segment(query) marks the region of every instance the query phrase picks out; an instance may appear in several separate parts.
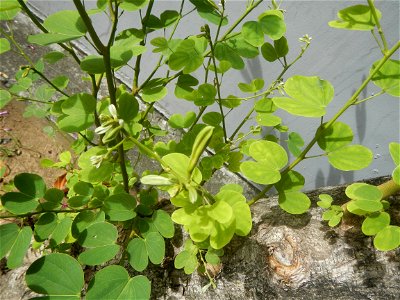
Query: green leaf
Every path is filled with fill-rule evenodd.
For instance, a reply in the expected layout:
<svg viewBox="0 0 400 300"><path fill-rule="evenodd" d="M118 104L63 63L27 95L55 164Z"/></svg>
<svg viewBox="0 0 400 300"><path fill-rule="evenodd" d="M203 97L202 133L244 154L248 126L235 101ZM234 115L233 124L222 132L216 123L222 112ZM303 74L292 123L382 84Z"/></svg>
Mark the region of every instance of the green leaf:
<svg viewBox="0 0 400 300"><path fill-rule="evenodd" d="M221 123L223 119L222 115L218 112L210 112L205 114L204 114L202 118L202 121L206 124L216 127L217 126Z"/></svg>
<svg viewBox="0 0 400 300"><path fill-rule="evenodd" d="M80 296L80 294L84 284L84 275L80 265L76 260L67 254L53 253L54 254L49 254L40 258L30 265L26 273L25 279L29 288L35 292L41 294L59 296Z"/></svg>
<svg viewBox="0 0 400 300"><path fill-rule="evenodd" d="M8 91L0 89L0 109L1 109L7 105L11 100L12 99L11 95Z"/></svg>
<svg viewBox="0 0 400 300"><path fill-rule="evenodd" d="M114 244L117 239L118 235L117 228L113 225L109 223L102 222L92 224L82 231L78 238L78 243L84 247L97 247L109 245Z"/></svg>
<svg viewBox="0 0 400 300"><path fill-rule="evenodd" d="M300 134L299 134L295 132L291 132L288 137L288 148L291 153L296 157L298 157L301 153L302 150L301 150L304 145L304 141Z"/></svg>
<svg viewBox="0 0 400 300"><path fill-rule="evenodd" d="M251 144L249 150L250 156L257 161L262 161L273 169L278 170L282 168L287 164L288 160L287 154L283 147L276 143L268 141L262 141L262 140Z"/></svg>
<svg viewBox="0 0 400 300"><path fill-rule="evenodd" d="M194 100L194 104L198 106L207 106L211 105L215 102L215 98L217 94L217 90L216 89L212 84L205 83L200 85L198 89L198 93L196 96Z"/></svg>
<svg viewBox="0 0 400 300"><path fill-rule="evenodd" d="M389 149L390 153L395 165L397 166L400 165L400 143L395 143L393 142L389 144Z"/></svg>
<svg viewBox="0 0 400 300"><path fill-rule="evenodd" d="M105 68L104 64L103 59L101 56L95 55L87 55L81 60L80 67L83 71L85 71L90 74L101 74L105 72Z"/></svg>
<svg viewBox="0 0 400 300"><path fill-rule="evenodd" d="M21 9L19 3L16 1L18 0L3 0L1 3L0 16L0 20L3 21L9 20L13 20L15 16L19 13Z"/></svg>
<svg viewBox="0 0 400 300"><path fill-rule="evenodd" d="M264 35L261 24L256 21L249 21L245 23L244 23L242 27L242 34L245 40L246 41L250 44L256 47L257 47L261 46L264 42Z"/></svg>
<svg viewBox="0 0 400 300"><path fill-rule="evenodd" d="M120 194L115 194L108 197L104 202L104 210L106 214L111 221L124 221L132 219L137 215L134 210L136 206L136 199L132 195L124 193L118 193Z"/></svg>
<svg viewBox="0 0 400 300"><path fill-rule="evenodd" d="M59 51L53 51L46 53L43 57L44 61L48 63L53 64L57 62L66 56L61 52Z"/></svg>
<svg viewBox="0 0 400 300"><path fill-rule="evenodd" d="M183 154L179 153L172 153L165 155L162 159L169 167L183 179L188 179L189 177L188 171L189 161L189 157Z"/></svg>
<svg viewBox="0 0 400 300"><path fill-rule="evenodd" d="M234 69L243 69L245 65L243 60L236 50L225 42L218 42L215 46L214 52L215 58L219 60L220 61L228 61Z"/></svg>
<svg viewBox="0 0 400 300"><path fill-rule="evenodd" d="M222 16L218 8L214 3L213 1L203 0L190 0L190 1L196 8L199 15L204 19L216 25L222 24L221 25L223 26L227 24L229 20L225 17L221 20Z"/></svg>
<svg viewBox="0 0 400 300"><path fill-rule="evenodd" d="M235 219L233 216L229 222L223 223L215 222L213 227L211 228L210 237L210 246L215 249L220 249L227 245L231 240L234 234L236 229Z"/></svg>
<svg viewBox="0 0 400 300"><path fill-rule="evenodd" d="M129 243L126 249L126 251L128 254L128 259L130 264L135 270L140 272L147 268L148 262L148 255L146 247L146 243L144 239L140 238L133 238Z"/></svg>
<svg viewBox="0 0 400 300"><path fill-rule="evenodd" d="M258 56L259 52L258 47L256 47L250 44L247 41L246 42L242 33L241 33L232 38L228 39L226 43L239 55L244 58L254 58Z"/></svg>
<svg viewBox="0 0 400 300"><path fill-rule="evenodd" d="M78 194L84 196L92 196L94 191L93 185L89 183L81 181L78 181L73 187L73 191Z"/></svg>
<svg viewBox="0 0 400 300"><path fill-rule="evenodd" d="M353 133L351 127L344 123L337 121L331 125L328 129L324 129L324 125L321 126L320 131L322 131L317 141L318 144L321 149L327 152L334 151L348 145L352 142L353 138Z"/></svg>
<svg viewBox="0 0 400 300"><path fill-rule="evenodd" d="M273 45L268 42L265 42L261 47L261 53L264 58L265 59L270 62L272 62L278 59L278 56L275 49Z"/></svg>
<svg viewBox="0 0 400 300"><path fill-rule="evenodd" d="M88 227L92 224L102 222L104 222L105 218L105 213L102 211L95 213L91 211L81 211L75 218L72 224L71 232L74 238L78 238L81 233Z"/></svg>
<svg viewBox="0 0 400 300"><path fill-rule="evenodd" d="M400 166L398 166L393 170L392 174L392 178L394 182L398 185L400 185Z"/></svg>
<svg viewBox="0 0 400 300"><path fill-rule="evenodd" d="M356 200L355 202L354 200L354 205L360 209L367 212L375 212L383 209L383 206L381 202L372 200Z"/></svg>
<svg viewBox="0 0 400 300"><path fill-rule="evenodd" d="M213 204L211 208L208 212L208 216L217 221L220 223L225 223L230 222L233 216L233 211L231 206L226 202L221 199Z"/></svg>
<svg viewBox="0 0 400 300"><path fill-rule="evenodd" d="M372 15L370 7L367 5L354 5L356 6L351 6L339 11L337 15L339 20L330 21L328 24L332 27L335 28L353 30L366 30L368 31L374 29L375 25L374 19ZM381 18L381 14L379 10L375 9L377 14L379 20Z"/></svg>
<svg viewBox="0 0 400 300"><path fill-rule="evenodd" d="M286 25L283 19L283 17L279 16L272 11L271 14L264 15L259 21L263 32L267 35L273 40L277 40L279 39L285 34L286 30Z"/></svg>
<svg viewBox="0 0 400 300"><path fill-rule="evenodd" d="M264 80L260 78L257 78L253 80L248 84L243 83L239 83L238 86L241 91L247 93L254 93L260 90L264 87Z"/></svg>
<svg viewBox="0 0 400 300"><path fill-rule="evenodd" d="M305 181L304 177L299 173L295 171L292 170L287 173L283 175L280 181L275 184L275 188L280 192L284 192L299 191L303 188Z"/></svg>
<svg viewBox="0 0 400 300"><path fill-rule="evenodd" d="M329 220L328 224L330 227L334 227L340 223L342 217L343 216L339 214L338 216L337 214L335 215Z"/></svg>
<svg viewBox="0 0 400 300"><path fill-rule="evenodd" d="M94 266L102 264L110 260L115 257L115 256L119 251L121 246L117 245L107 245L101 247L91 248L87 249L78 256L78 261L82 264L88 265L90 266Z"/></svg>
<svg viewBox="0 0 400 300"><path fill-rule="evenodd" d="M11 48L9 41L5 38L0 38L0 54L2 54L10 50Z"/></svg>
<svg viewBox="0 0 400 300"><path fill-rule="evenodd" d="M372 82L379 87L387 93L391 95L396 97L400 97L400 61L398 60L388 59L383 65L377 73L372 77ZM375 68L379 63L381 61L376 61L373 65L370 71L371 74Z"/></svg>
<svg viewBox="0 0 400 300"><path fill-rule="evenodd" d="M164 98L168 93L168 91L166 87L162 86L158 86L156 87L144 88L141 95L144 102L150 103L158 101Z"/></svg>
<svg viewBox="0 0 400 300"><path fill-rule="evenodd" d="M172 238L174 235L175 230L174 225L168 213L162 210L156 210L153 215L152 218L152 222L158 231L163 237L168 238Z"/></svg>
<svg viewBox="0 0 400 300"><path fill-rule="evenodd" d="M17 175L16 175L14 179L14 185L20 192L24 194L32 197L39 198L43 197L46 191L46 186L44 180L39 175L28 173L21 173Z"/></svg>
<svg viewBox="0 0 400 300"><path fill-rule="evenodd" d="M357 185L353 184L353 187L350 187L346 188L346 195L348 195L351 199L356 200L363 200L380 201L383 195L381 191L378 187L371 185L367 184L363 184Z"/></svg>
<svg viewBox="0 0 400 300"><path fill-rule="evenodd" d="M380 231L390 224L390 216L388 213L384 212L380 212L378 213L372 214L370 215L363 221L361 229L365 235L370 236L375 235Z"/></svg>
<svg viewBox="0 0 400 300"><path fill-rule="evenodd" d="M174 114L169 118L168 123L172 128L189 128L193 123L196 118L196 113L192 111L188 111L185 116L184 116L180 114Z"/></svg>
<svg viewBox="0 0 400 300"><path fill-rule="evenodd" d="M206 47L200 45L201 41L196 43L196 39L187 39L182 41L177 49L169 58L168 64L171 70L179 71L181 68L184 74L188 74L193 72L199 68L202 64L204 59L203 54L206 48ZM197 40L201 40L198 37Z"/></svg>
<svg viewBox="0 0 400 300"><path fill-rule="evenodd" d="M19 227L14 223L7 223L9 224L4 224L0 225L0 259L6 256L6 255L12 247L14 245L15 241L17 238L19 230Z"/></svg>
<svg viewBox="0 0 400 300"><path fill-rule="evenodd" d="M291 214L302 214L308 211L309 208L311 204L311 202L307 195L303 193L295 191L289 191L291 192L287 192L279 193L279 204L282 209Z"/></svg>
<svg viewBox="0 0 400 300"><path fill-rule="evenodd" d="M52 213L45 213L40 216L40 217L35 224L34 236L36 241L40 242L44 241L50 237L54 230L57 226L57 218L56 214Z"/></svg>
<svg viewBox="0 0 400 300"><path fill-rule="evenodd" d="M140 9L146 6L149 1L150 0L123 0L121 4L120 3L120 8L129 11L135 11Z"/></svg>
<svg viewBox="0 0 400 300"><path fill-rule="evenodd" d="M69 78L65 76L59 76L51 80L54 85L61 90L63 90L67 87L69 82Z"/></svg>
<svg viewBox="0 0 400 300"><path fill-rule="evenodd" d="M220 263L220 259L219 259L218 255L217 255L214 253L210 251L207 251L206 255L205 256L206 261L211 264L214 265L218 265Z"/></svg>
<svg viewBox="0 0 400 300"><path fill-rule="evenodd" d="M184 268L185 275L186 274L192 274L197 268L199 263L198 263L196 255L190 252L190 251L185 250L181 252L175 257L175 259L174 264L175 268L179 269Z"/></svg>
<svg viewBox="0 0 400 300"><path fill-rule="evenodd" d="M134 96L132 94L125 92L120 95L118 99L118 117L122 119L126 122L128 122L134 119L137 115L139 110L139 106L138 102Z"/></svg>
<svg viewBox="0 0 400 300"><path fill-rule="evenodd" d="M151 284L149 280L144 276L141 275L131 278L126 270L121 266L113 265L104 268L96 273L94 277L90 282L86 296L86 300L111 299L116 299L120 300L129 299L141 299L145 300L150 298Z"/></svg>
<svg viewBox="0 0 400 300"><path fill-rule="evenodd" d="M331 206L332 201L333 203L333 199L330 195L326 194L321 194L318 196L320 199L321 200L317 202L317 205L322 208L327 209L329 209Z"/></svg>
<svg viewBox="0 0 400 300"><path fill-rule="evenodd" d="M13 269L21 266L25 257L26 253L28 250L32 237L32 231L30 227L26 226L24 227L18 231L18 234L11 247L7 261L7 267L11 269Z"/></svg>
<svg viewBox="0 0 400 300"><path fill-rule="evenodd" d="M284 57L288 54L289 50L287 39L283 36L280 39L276 40L274 40L274 45L275 51L278 57Z"/></svg>
<svg viewBox="0 0 400 300"><path fill-rule="evenodd" d="M337 169L345 171L355 170L359 170L364 168L368 166L371 162L373 158L373 153L367 148L361 145L349 145L328 153L328 159L330 164Z"/></svg>
<svg viewBox="0 0 400 300"><path fill-rule="evenodd" d="M273 100L275 105L294 115L309 117L320 117L326 114L326 106L332 101L334 94L334 90L331 84L327 81L314 76L309 77L296 75L288 79L284 85L284 89L287 95L292 98L282 97L274 97Z"/></svg>
<svg viewBox="0 0 400 300"><path fill-rule="evenodd" d="M149 260L154 264L160 264L162 261L164 257L165 253L165 245L164 238L157 232L150 232L150 233L146 235L145 239L147 252L148 254Z"/></svg>
<svg viewBox="0 0 400 300"><path fill-rule="evenodd" d="M160 16L160 20L163 28L169 27L170 26L174 24L180 17L179 12L178 12L174 10L166 10L162 12Z"/></svg>
<svg viewBox="0 0 400 300"><path fill-rule="evenodd" d="M96 106L96 99L92 95L83 93L81 94L77 94L70 97L62 103L61 107L62 109L63 115L58 118L57 124L60 129L66 132L78 132L84 130L88 128L94 124L94 113Z"/></svg>
<svg viewBox="0 0 400 300"><path fill-rule="evenodd" d="M385 228L378 232L374 239L374 245L378 250L383 251L389 251L395 249L400 246L400 227L396 226L392 226L390 225L385 227Z"/></svg>
<svg viewBox="0 0 400 300"><path fill-rule="evenodd" d="M14 214L23 214L31 212L35 210L39 203L37 198L21 193L17 192L8 192L1 197L1 200L2 204L6 210Z"/></svg>
<svg viewBox="0 0 400 300"><path fill-rule="evenodd" d="M81 35L78 36L74 35L73 36L56 33L43 33L39 34L33 35L28 36L28 42L33 44L37 44L43 46L45 46L57 43L62 43L70 41L77 39L81 37Z"/></svg>
<svg viewBox="0 0 400 300"><path fill-rule="evenodd" d="M269 164L264 161L257 162L251 161L244 161L240 166L240 170L243 175L249 179L256 183L263 184L272 184L279 181L281 177L280 172L275 169L271 169Z"/></svg>

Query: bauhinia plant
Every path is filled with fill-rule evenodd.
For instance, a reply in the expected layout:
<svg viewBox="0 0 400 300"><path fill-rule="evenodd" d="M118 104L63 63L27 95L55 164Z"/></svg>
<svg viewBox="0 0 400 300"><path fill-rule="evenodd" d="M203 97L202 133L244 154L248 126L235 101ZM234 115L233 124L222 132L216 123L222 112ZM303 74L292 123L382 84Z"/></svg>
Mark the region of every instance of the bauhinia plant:
<svg viewBox="0 0 400 300"><path fill-rule="evenodd" d="M82 0L73 0L76 9L56 12L41 22L23 0L1 1L1 52L13 51L27 60L15 75L16 83L7 90L0 90L0 108L13 99L25 101L37 111L56 120L59 129L77 137L70 150L60 154L59 161L42 160L42 166L64 169L66 175L58 180L64 183L55 188L47 187L40 176L28 173L17 174L12 184L15 189L2 194L0 218L17 220L0 226L0 258L7 257L7 267L12 268L20 266L29 247L41 249L43 255L28 268L25 281L33 291L54 298L67 295L70 300L84 296L88 299L144 299L150 297L151 285L147 277L142 275L131 277L124 267L128 265L138 272L144 271L150 263L158 265L164 260L166 241L174 236L176 223L188 233L183 250L175 257L174 266L188 274L198 270L210 278L210 284L215 284L209 265L218 265L224 248L235 235L246 236L252 228L251 206L274 187L278 191L280 208L291 214L303 214L310 208L310 199L302 190L306 179L294 168L306 158L311 148L318 146L333 168L345 171L367 168L372 159L372 152L364 146L352 144L353 132L349 126L338 120L345 111L385 93L400 97L400 62L392 58L400 46L400 41L387 41L380 23L382 16L372 0L339 11L338 19L328 23L333 28L371 32L383 56L371 66L369 75L340 110L329 120L324 119L327 107L334 97L334 88L329 82L316 76L295 75L284 80L285 73L306 53L312 38L306 35L300 38L300 48L294 60L288 61L289 44L286 38L285 11L273 0L269 7L261 1L248 1L245 9L237 20L230 20L226 14L227 1L192 0L179 2L178 10L167 10L158 15L153 14L154 0L97 0L97 9L87 9ZM400 228L389 220L390 202L387 197L398 191L400 184L400 145L392 142L389 146L396 167L388 184L378 187L355 182L345 190L350 202L342 206L332 205L333 199L328 195L321 195L319 205L327 210L322 216L333 227L351 213L365 217L361 230L367 235L375 236L374 244L378 250L392 250L400 246ZM266 84L262 78L255 78L249 83L238 83L239 88L247 97L223 94L222 87L231 82L226 80L229 73L246 67L245 59L261 56L268 62L279 61L283 68L274 81ZM55 64L66 55L71 55L93 85L91 93L68 94L66 90L69 80L66 75L50 78L46 74L46 64ZM168 95L191 102L195 108L184 115L174 113L168 121L168 126L182 132L179 140L160 141L168 133L151 119L153 106ZM29 43L45 46L57 44L65 51L51 51L38 60L32 60L14 38L13 20L22 10L42 33L27 36ZM245 199L242 186L235 184L221 185L219 193L213 194L205 186L216 170L221 168L240 173L253 182L265 187L251 199ZM313 139L307 143L275 114L279 108L297 116L322 119ZM182 19L196 12L205 20L197 35L177 37L175 33ZM226 115L249 99L255 100L245 118L236 124L232 134L227 133ZM112 24L107 40L101 39L90 18L97 14L105 15ZM132 86L120 85L114 74L123 66L132 66ZM141 78L142 54L151 51L155 62L154 69L147 77ZM93 48L95 54L82 56L76 52L71 42L84 38ZM139 28L120 28L118 21L123 13L141 20ZM261 131L265 126L274 131L290 131L288 141L279 140L272 135L262 136ZM139 173L136 167L142 156L154 161L158 168ZM97 271L85 287L83 268L108 263ZM375 84L381 91L364 99L359 98L362 92L369 84ZM166 195L174 208L171 216L163 207L158 195ZM108 95L100 98L99 91L102 82L107 84ZM296 159L289 164L284 142ZM261 13L255 20L248 17L257 7ZM127 158L127 151L138 153L132 162ZM246 124L253 124L248 132L242 130Z"/></svg>

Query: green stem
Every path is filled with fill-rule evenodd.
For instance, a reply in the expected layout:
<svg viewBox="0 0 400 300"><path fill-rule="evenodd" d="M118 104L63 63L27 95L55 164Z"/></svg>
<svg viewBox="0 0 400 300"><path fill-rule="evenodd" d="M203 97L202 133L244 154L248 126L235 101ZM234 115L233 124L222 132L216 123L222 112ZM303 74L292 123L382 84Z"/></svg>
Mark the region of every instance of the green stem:
<svg viewBox="0 0 400 300"><path fill-rule="evenodd" d="M60 89L56 86L42 73L32 66L28 67L35 73L37 74L44 80L52 87L57 91L67 97L69 97L69 95Z"/></svg>
<svg viewBox="0 0 400 300"><path fill-rule="evenodd" d="M346 103L334 116L325 126L316 132L315 136L309 143L299 156L288 166L281 172L282 176L287 173L291 170L305 158L307 154L317 141L323 132L330 128L334 123L350 106L354 105L358 97L371 80L384 64L400 47L400 41L398 41L395 46L388 51L369 75L357 90ZM260 199L271 189L273 185L268 185L258 194L254 198L248 202L249 206L253 204Z"/></svg>
<svg viewBox="0 0 400 300"><path fill-rule="evenodd" d="M377 93L363 99L359 100L353 103L355 104L352 105L357 105L361 103L365 102L372 99L385 93L384 89L383 91L382 89L381 91Z"/></svg>
<svg viewBox="0 0 400 300"><path fill-rule="evenodd" d="M378 17L377 14L375 6L373 2L373 0L367 0L370 8L377 28L383 44L384 50L383 54L385 54L386 53L388 49L388 45L383 31Z"/></svg>

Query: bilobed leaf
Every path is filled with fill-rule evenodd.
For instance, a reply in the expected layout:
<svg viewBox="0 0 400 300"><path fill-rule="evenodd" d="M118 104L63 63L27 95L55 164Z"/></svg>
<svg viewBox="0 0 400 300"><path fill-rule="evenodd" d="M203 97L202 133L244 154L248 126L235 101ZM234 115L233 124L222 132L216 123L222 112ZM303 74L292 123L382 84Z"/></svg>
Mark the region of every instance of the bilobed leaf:
<svg viewBox="0 0 400 300"><path fill-rule="evenodd" d="M111 221L124 221L132 219L137 215L134 210L136 206L136 199L132 195L124 193L117 193L119 194L114 194L108 197L104 202L104 210L106 214Z"/></svg>
<svg viewBox="0 0 400 300"><path fill-rule="evenodd" d="M71 227L72 223L72 219L69 217L65 217L58 222L56 227L52 234L50 242L51 246L55 246L58 245L64 241L64 240L70 232Z"/></svg>
<svg viewBox="0 0 400 300"><path fill-rule="evenodd" d="M61 90L65 89L67 87L69 82L69 78L66 76L59 76L55 78L51 80L51 81L55 86Z"/></svg>
<svg viewBox="0 0 400 300"><path fill-rule="evenodd" d="M148 0L123 0L121 4L120 3L120 8L129 11L135 11L140 9L147 5L147 3L150 1Z"/></svg>
<svg viewBox="0 0 400 300"><path fill-rule="evenodd" d="M371 236L376 234L390 224L390 216L388 213L384 212L380 212L378 213L369 215L363 222L361 229L365 235Z"/></svg>
<svg viewBox="0 0 400 300"><path fill-rule="evenodd" d="M11 48L9 41L5 38L0 38L0 54L2 54L10 50Z"/></svg>
<svg viewBox="0 0 400 300"><path fill-rule="evenodd" d="M11 95L8 91L0 89L0 109L1 109L5 106L10 102L12 98L11 99Z"/></svg>
<svg viewBox="0 0 400 300"><path fill-rule="evenodd" d="M283 168L287 164L288 160L287 154L283 147L276 143L268 141L258 141L250 145L249 152L251 157L258 161L262 161L268 165L273 169L277 170Z"/></svg>
<svg viewBox="0 0 400 300"><path fill-rule="evenodd" d="M214 222L214 225L211 230L210 235L210 246L215 249L221 249L228 244L231 240L234 234L236 229L235 218L233 217L232 216L231 220L225 223Z"/></svg>
<svg viewBox="0 0 400 300"><path fill-rule="evenodd" d="M204 123L215 127L216 126L218 125L222 122L223 118L219 112L210 112L203 115L202 120Z"/></svg>
<svg viewBox="0 0 400 300"><path fill-rule="evenodd" d="M278 57L283 57L287 55L289 51L288 43L286 38L283 35L280 39L276 40L274 40L274 46L276 53Z"/></svg>
<svg viewBox="0 0 400 300"><path fill-rule="evenodd" d="M389 225L377 233L374 239L374 247L381 251L389 251L394 249L400 246L400 227L391 225Z"/></svg>
<svg viewBox="0 0 400 300"><path fill-rule="evenodd" d="M288 138L288 147L290 152L296 157L298 157L301 153L301 149L304 145L304 141L300 134L299 134L295 132L290 132Z"/></svg>
<svg viewBox="0 0 400 300"><path fill-rule="evenodd" d="M400 97L400 60L388 59L383 65L376 74L372 78L372 82L379 87L387 93L391 95L396 97ZM376 61L373 65L370 71L371 74L374 69L378 65L380 61Z"/></svg>
<svg viewBox="0 0 400 300"><path fill-rule="evenodd" d="M144 88L141 95L144 102L150 103L158 101L162 99L167 95L168 91L166 87L162 86L158 86L154 87Z"/></svg>
<svg viewBox="0 0 400 300"><path fill-rule="evenodd" d="M319 195L320 201L317 202L317 205L322 208L327 209L331 207L331 203L333 202L333 198L330 195L326 194L321 194Z"/></svg>
<svg viewBox="0 0 400 300"><path fill-rule="evenodd" d="M199 15L204 19L216 25L218 25L221 23L222 26L227 24L229 20L225 17L221 20L222 17L220 12L219 12L218 8L212 1L204 0L190 0L190 1L196 8Z"/></svg>
<svg viewBox="0 0 400 300"><path fill-rule="evenodd" d="M400 165L400 143L397 143L393 142L389 144L389 149L390 153L395 165L397 166Z"/></svg>
<svg viewBox="0 0 400 300"><path fill-rule="evenodd" d="M363 200L380 201L383 195L381 191L378 187L371 185L367 184L363 184L354 187L348 190L346 188L346 194L347 194L351 195L351 199L356 200Z"/></svg>
<svg viewBox="0 0 400 300"><path fill-rule="evenodd" d="M186 274L190 274L194 272L197 269L198 263L196 255L187 250L185 250L181 252L175 257L174 264L175 268L180 269L184 268L185 275Z"/></svg>
<svg viewBox="0 0 400 300"><path fill-rule="evenodd" d="M0 20L3 21L9 20L13 20L14 18L21 10L19 3L18 4L17 0L3 0L1 3L0 16Z"/></svg>
<svg viewBox="0 0 400 300"><path fill-rule="evenodd" d="M282 209L291 214L301 214L307 212L311 204L311 202L307 195L303 193L295 191L289 191L291 192L287 192L279 193L279 204Z"/></svg>
<svg viewBox="0 0 400 300"><path fill-rule="evenodd" d="M355 5L346 8L338 12L338 20L330 21L328 25L334 28L353 30L366 30L368 31L374 29L375 25L374 19L372 15L370 7L367 5ZM381 18L381 14L379 10L375 9L377 14L379 20Z"/></svg>
<svg viewBox="0 0 400 300"><path fill-rule="evenodd" d="M232 207L226 202L222 199L213 204L210 210L209 209L208 216L209 216L220 223L225 223L231 220L233 213Z"/></svg>
<svg viewBox="0 0 400 300"><path fill-rule="evenodd" d="M355 170L359 170L364 168L368 166L371 162L373 158L372 152L367 148L361 145L349 145L344 147L343 147L336 150L328 153L328 159L330 164L337 169L345 171Z"/></svg>
<svg viewBox="0 0 400 300"><path fill-rule="evenodd" d="M97 213L90 211L82 211L75 217L73 223L72 222L71 232L74 238L78 238L81 233L88 227L92 224L102 222L104 222L105 218L105 214L102 210Z"/></svg>
<svg viewBox="0 0 400 300"><path fill-rule="evenodd" d="M228 61L234 69L243 69L245 65L243 60L236 50L225 42L220 42L215 45L214 54L216 56L214 57L220 61Z"/></svg>
<svg viewBox="0 0 400 300"><path fill-rule="evenodd" d="M120 300L129 299L150 299L151 284L147 277L140 275L131 278L123 266L113 265L112 266L108 266L97 272L92 280L89 284L88 290L86 296L86 300L109 299L116 299Z"/></svg>
<svg viewBox="0 0 400 300"><path fill-rule="evenodd" d="M168 213L162 210L156 210L153 215L152 218L152 222L158 231L163 237L168 238L172 238L174 234L174 225Z"/></svg>
<svg viewBox="0 0 400 300"><path fill-rule="evenodd" d="M278 11L268 11L260 18L259 22L261 26L263 32L267 35L273 40L277 40L279 39L285 34L286 30L286 25L283 19L283 15L278 13L276 12Z"/></svg>
<svg viewBox="0 0 400 300"><path fill-rule="evenodd" d="M367 212L374 212L379 211L383 209L383 206L381 202L380 201L368 200L356 200L355 202L354 200L354 205L360 209Z"/></svg>
<svg viewBox="0 0 400 300"><path fill-rule="evenodd" d="M205 50L204 46L198 47L199 43L196 43L196 39L187 39L182 41L179 46L176 50L170 57L168 62L169 66L172 70L178 71L182 69L184 74L191 73L199 68L202 64L204 59L203 54Z"/></svg>
<svg viewBox="0 0 400 300"><path fill-rule="evenodd" d="M79 296L84 284L84 275L80 264L73 258L67 254L53 253L44 256L35 261L27 270L25 279L27 284L30 289L37 293L53 296L71 296L69 297Z"/></svg>
<svg viewBox="0 0 400 300"><path fill-rule="evenodd" d="M78 256L78 261L82 264L88 265L91 266L99 265L108 261L112 259L118 252L121 246L117 245L107 245L105 246L98 247L94 248L91 248L87 249Z"/></svg>
<svg viewBox="0 0 400 300"><path fill-rule="evenodd" d="M114 244L118 236L118 232L116 227L109 223L105 222L96 223L92 224L82 231L78 238L78 242L84 247L97 247L109 245Z"/></svg>
<svg viewBox="0 0 400 300"><path fill-rule="evenodd" d="M257 78L253 80L249 84L243 83L239 83L238 86L241 91L247 93L254 93L260 90L264 87L264 80L260 78Z"/></svg>
<svg viewBox="0 0 400 300"><path fill-rule="evenodd" d="M60 129L66 132L78 132L88 128L93 125L94 121L94 113L96 105L96 99L92 95L83 93L81 94L77 94L70 97L62 103L62 109L63 115L58 119L57 124Z"/></svg>
<svg viewBox="0 0 400 300"><path fill-rule="evenodd" d="M139 105L137 100L136 99L132 94L126 92L122 94L121 94L118 99L118 116L126 122L128 122L135 118L138 113L139 109Z"/></svg>
<svg viewBox="0 0 400 300"><path fill-rule="evenodd" d="M324 124L319 130L323 130L318 139L317 142L320 148L325 151L328 152L334 151L350 144L353 139L353 133L351 127L344 123L338 121L334 123L327 129L323 129Z"/></svg>
<svg viewBox="0 0 400 300"><path fill-rule="evenodd" d="M262 29L261 24L256 21L249 21L245 23L244 23L242 27L242 34L245 40L250 44L256 47L257 47L261 46L264 42L264 34Z"/></svg>
<svg viewBox="0 0 400 300"><path fill-rule="evenodd" d="M174 10L166 10L162 12L160 16L160 20L163 28L165 28L174 24L180 17L179 12Z"/></svg>
<svg viewBox="0 0 400 300"><path fill-rule="evenodd" d="M280 181L275 184L275 188L280 192L284 192L299 191L304 187L305 181L304 177L299 173L295 171L291 170L283 175Z"/></svg>
<svg viewBox="0 0 400 300"><path fill-rule="evenodd" d="M326 114L326 106L332 101L334 94L334 90L331 84L327 81L314 76L309 77L296 75L288 79L284 85L284 89L287 95L292 98L284 97L274 97L273 100L275 105L294 115L309 117L320 117Z"/></svg>
<svg viewBox="0 0 400 300"><path fill-rule="evenodd" d="M263 161L259 162L249 161L244 161L240 166L240 170L243 175L252 181L256 183L263 184L272 184L277 182L280 180L281 176L279 171L275 169L271 169L269 164L268 164Z"/></svg>
<svg viewBox="0 0 400 300"><path fill-rule="evenodd" d="M265 59L270 62L272 62L278 59L278 55L273 45L268 42L265 42L261 47L261 53L264 58Z"/></svg>
<svg viewBox="0 0 400 300"><path fill-rule="evenodd" d="M25 226L18 231L18 234L9 252L9 254L7 260L7 267L11 269L13 269L19 267L23 264L23 261L30 244L32 237L32 231L30 227L29 226Z"/></svg>
<svg viewBox="0 0 400 300"><path fill-rule="evenodd" d="M168 121L169 125L173 128L187 128L191 126L196 118L196 113L192 111L188 111L185 116L180 114L172 114Z"/></svg>

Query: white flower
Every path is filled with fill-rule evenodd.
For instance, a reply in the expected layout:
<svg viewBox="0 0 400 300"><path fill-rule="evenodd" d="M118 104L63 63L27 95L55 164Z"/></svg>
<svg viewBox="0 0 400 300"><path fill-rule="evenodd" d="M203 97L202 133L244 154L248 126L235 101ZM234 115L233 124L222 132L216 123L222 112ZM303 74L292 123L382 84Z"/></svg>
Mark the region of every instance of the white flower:
<svg viewBox="0 0 400 300"><path fill-rule="evenodd" d="M117 112L116 107L112 104L110 104L108 108L110 113L114 119L115 119L119 118L117 116Z"/></svg>
<svg viewBox="0 0 400 300"><path fill-rule="evenodd" d="M90 158L91 164L97 168L99 168L104 158L104 156L102 155L97 155L95 156L91 156Z"/></svg>
<svg viewBox="0 0 400 300"><path fill-rule="evenodd" d="M100 134L98 135L106 133L109 130L114 126L111 124L110 124L106 126L100 126L95 129L95 133Z"/></svg>

